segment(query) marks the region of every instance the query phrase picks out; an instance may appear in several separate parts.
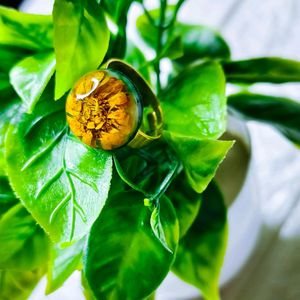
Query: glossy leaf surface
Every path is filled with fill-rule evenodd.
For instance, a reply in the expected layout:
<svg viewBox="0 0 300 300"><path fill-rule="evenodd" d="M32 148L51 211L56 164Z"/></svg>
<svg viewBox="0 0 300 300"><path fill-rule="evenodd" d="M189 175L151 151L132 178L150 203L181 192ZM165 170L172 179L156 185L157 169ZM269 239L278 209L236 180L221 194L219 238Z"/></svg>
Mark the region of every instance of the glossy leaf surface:
<svg viewBox="0 0 300 300"><path fill-rule="evenodd" d="M144 298L153 292L158 286L167 274L172 263L177 246L178 236L178 225L174 210L170 202L165 198L161 201L160 212L160 218L168 246L172 251L166 249L154 234L150 225L151 210L143 205L143 195L136 192L126 192L114 195L107 203L100 216L93 226L91 232L88 243L84 269L89 285L97 299L122 299L139 300Z"/></svg>
<svg viewBox="0 0 300 300"><path fill-rule="evenodd" d="M260 94L244 93L239 93L228 97L229 106L236 110L239 114L247 119L263 122L271 125L293 142L296 144L300 145L300 104L296 101L287 98L264 95Z"/></svg>
<svg viewBox="0 0 300 300"><path fill-rule="evenodd" d="M160 96L162 106L164 113L165 128L170 131L180 134L197 138L202 139L218 138L224 131L226 126L226 108L225 85L225 78L221 66L216 62L206 62L186 69L173 79Z"/></svg>
<svg viewBox="0 0 300 300"><path fill-rule="evenodd" d="M194 223L180 242L173 269L180 278L200 289L206 300L215 300L220 299L218 289L218 284L219 276L225 253L227 238L227 232L226 209L224 204L222 195L214 183L212 183L203 194L203 201L198 215Z"/></svg>
<svg viewBox="0 0 300 300"><path fill-rule="evenodd" d="M52 20L51 16L24 13L19 11L1 6L0 9L0 45L5 45L24 48L24 49L37 50L49 49L52 48L53 28Z"/></svg>
<svg viewBox="0 0 300 300"><path fill-rule="evenodd" d="M102 9L96 0L84 1L86 0L56 0L54 6L53 12L54 26L54 42L56 57L56 76L55 99L59 99L66 91L70 89L79 78L86 73L97 69L104 57L108 48L109 40L109 33Z"/></svg>
<svg viewBox="0 0 300 300"><path fill-rule="evenodd" d="M6 163L5 162L5 143L6 133L8 129L10 122L19 106L18 101L7 101L7 102L2 99L2 101L0 101L0 176L4 176L6 175L5 168Z"/></svg>
<svg viewBox="0 0 300 300"><path fill-rule="evenodd" d="M225 62L223 64L224 69L228 82L245 83L268 82L273 83L298 82L300 81L300 62L282 58L274 57L265 57L261 58L257 58L239 61Z"/></svg>
<svg viewBox="0 0 300 300"><path fill-rule="evenodd" d="M169 132L165 132L164 136L174 149L182 162L185 173L186 173L187 179L191 187L198 193L202 193L213 178L219 165L223 160L234 142L232 141L210 140L202 140Z"/></svg>
<svg viewBox="0 0 300 300"><path fill-rule="evenodd" d="M62 109L64 105L63 101L55 102L46 92L44 101L40 101L31 115L20 113L8 130L6 142L8 173L12 186L24 205L55 242L71 242L79 239L85 235L99 214L106 200L110 184L112 169L112 161L109 153L91 148L86 146L69 134L66 127L65 113Z"/></svg>
<svg viewBox="0 0 300 300"><path fill-rule="evenodd" d="M12 85L17 93L21 98L28 112L31 113L34 107L41 96L48 83L54 72L55 66L55 57L53 51L49 52L44 52L38 53L32 56L27 57L15 65L10 72L10 81Z"/></svg>

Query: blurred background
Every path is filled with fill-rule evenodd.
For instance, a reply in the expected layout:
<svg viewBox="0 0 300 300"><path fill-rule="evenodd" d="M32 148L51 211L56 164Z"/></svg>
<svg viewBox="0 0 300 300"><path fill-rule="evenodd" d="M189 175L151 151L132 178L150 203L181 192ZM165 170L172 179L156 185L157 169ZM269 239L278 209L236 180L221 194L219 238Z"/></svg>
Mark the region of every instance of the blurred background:
<svg viewBox="0 0 300 300"><path fill-rule="evenodd" d="M300 299L300 226L300 151L294 147L275 131L267 126L251 122L248 124L252 142L251 175L254 179L249 184L248 194L243 196L244 201L239 210L229 214L231 224L235 224L230 239L240 238L230 250L236 258L236 266L233 260L228 267L234 270L233 274L223 274L222 299L229 300L295 300ZM179 15L179 19L187 23L207 25L219 30L231 47L233 59L267 56L278 56L300 60L300 36L299 32L300 24L300 0L187 0ZM163 300L195 299L196 291L182 284L171 277L165 285L159 290L158 299ZM300 101L300 84L283 84L279 85L259 84L252 87L252 91L290 97ZM52 1L44 0L37 0L17 1L7 0L0 3L16 7L21 3L20 8L25 11L40 13L50 13ZM139 42L134 26L135 19L142 11L138 4L134 4L131 9L129 28L129 37ZM237 226L235 220L243 218L247 216L247 226ZM146 6L150 8L157 5L157 1L146 1ZM59 300L76 299L72 298L50 298ZM228 92L232 91L234 87L228 86ZM239 262L239 256L245 257ZM174 289L178 290L174 296ZM152 55L146 51L147 55Z"/></svg>

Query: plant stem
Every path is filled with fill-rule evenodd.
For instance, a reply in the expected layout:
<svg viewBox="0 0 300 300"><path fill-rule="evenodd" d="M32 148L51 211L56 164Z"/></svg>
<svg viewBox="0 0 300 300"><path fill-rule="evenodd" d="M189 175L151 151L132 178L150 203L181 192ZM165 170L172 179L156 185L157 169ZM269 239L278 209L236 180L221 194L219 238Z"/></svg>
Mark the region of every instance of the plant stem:
<svg viewBox="0 0 300 300"><path fill-rule="evenodd" d="M156 54L156 58L158 58L154 65L154 67L156 75L156 80L157 94L159 94L161 90L160 68L160 59L162 48L162 40L164 31L164 27L165 17L167 5L167 0L160 0L160 11L159 22L157 30L157 35Z"/></svg>
<svg viewBox="0 0 300 300"><path fill-rule="evenodd" d="M179 0L176 5L175 8L174 13L170 22L168 22L170 23L165 25L164 24L163 29L166 30L172 27L174 24L177 18L178 13L182 5L185 1L186 0Z"/></svg>

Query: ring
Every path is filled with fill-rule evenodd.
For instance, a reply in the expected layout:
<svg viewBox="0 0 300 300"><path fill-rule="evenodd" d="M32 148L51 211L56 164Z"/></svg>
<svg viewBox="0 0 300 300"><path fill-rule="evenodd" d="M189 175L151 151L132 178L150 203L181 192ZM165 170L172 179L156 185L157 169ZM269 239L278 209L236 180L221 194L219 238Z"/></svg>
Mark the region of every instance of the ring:
<svg viewBox="0 0 300 300"><path fill-rule="evenodd" d="M158 100L149 86L141 76L134 68L120 60L112 59L107 62L101 69L91 72L83 76L75 85L67 97L66 108L67 121L73 134L79 138L84 143L95 148L100 148L104 150L112 150L127 146L134 148L139 148L144 146L150 142L160 138L163 125L162 111Z"/></svg>

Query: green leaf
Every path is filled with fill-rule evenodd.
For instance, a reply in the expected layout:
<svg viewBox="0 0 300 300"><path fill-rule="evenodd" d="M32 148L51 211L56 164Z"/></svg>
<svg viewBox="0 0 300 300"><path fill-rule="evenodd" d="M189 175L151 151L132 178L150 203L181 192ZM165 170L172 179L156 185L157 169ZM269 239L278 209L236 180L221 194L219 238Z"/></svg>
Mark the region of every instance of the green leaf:
<svg viewBox="0 0 300 300"><path fill-rule="evenodd" d="M22 271L32 270L45 264L47 260L48 250L48 240L44 233L34 220L16 198L11 189L6 178L0 178L0 241L1 245L0 254L0 269L8 269Z"/></svg>
<svg viewBox="0 0 300 300"><path fill-rule="evenodd" d="M7 102L2 99L0 102L0 177L6 175L5 168L6 163L5 162L5 143L6 133L12 118L17 110L19 106L19 105L18 101L9 101Z"/></svg>
<svg viewBox="0 0 300 300"><path fill-rule="evenodd" d="M45 94L45 101L39 101L32 115L20 113L8 130L6 144L7 171L13 188L25 206L41 226L55 242L72 242L80 239L87 233L99 214L106 200L110 184L112 169L112 161L110 153L88 147L72 136L67 132L64 105L64 101L56 102L52 101L51 95Z"/></svg>
<svg viewBox="0 0 300 300"><path fill-rule="evenodd" d="M58 244L53 245L52 250L50 264L50 268L47 275L48 281L46 292L48 294L50 294L63 285L63 284L75 270L79 269L82 263L82 258L84 246L86 239L84 238L67 247L63 247Z"/></svg>
<svg viewBox="0 0 300 300"><path fill-rule="evenodd" d="M7 178L3 177L0 177L0 221L1 223L1 218L3 215L5 213L13 206L18 202L9 185Z"/></svg>
<svg viewBox="0 0 300 300"><path fill-rule="evenodd" d="M1 65L0 66L0 73L8 73L11 68L19 61L24 58L24 57L32 54L32 51L24 50L24 49L12 46L7 46L1 45L0 48Z"/></svg>
<svg viewBox="0 0 300 300"><path fill-rule="evenodd" d="M10 81L18 95L20 96L26 108L28 113L32 113L34 107L41 96L48 83L54 72L55 68L55 59L53 51L49 52L43 52L27 57L15 65L10 72Z"/></svg>
<svg viewBox="0 0 300 300"><path fill-rule="evenodd" d="M43 275L45 271L44 267L30 271L26 271L4 270L0 270L0 300L10 300L12 299L17 300L21 300L28 299L32 291Z"/></svg>
<svg viewBox="0 0 300 300"><path fill-rule="evenodd" d="M124 62L125 61L131 65L138 71L139 71L146 81L150 82L150 73L146 58L145 57L141 50L135 46L132 42L128 42L127 45L126 50L126 54L124 58Z"/></svg>
<svg viewBox="0 0 300 300"><path fill-rule="evenodd" d="M126 31L127 24L128 12L134 0L110 1L112 0L102 0L100 3L104 10L108 13L117 29L117 32L111 36L110 42L109 49L107 53L107 58L124 58L126 51L127 36Z"/></svg>
<svg viewBox="0 0 300 300"><path fill-rule="evenodd" d="M185 174L182 171L172 183L168 189L166 194L171 201L174 206L179 223L180 235L180 239L184 236L193 223L197 216L200 208L202 199L201 195L193 190L189 184Z"/></svg>
<svg viewBox="0 0 300 300"><path fill-rule="evenodd" d="M300 62L292 60L282 58L272 57L264 57L262 58L257 58L239 61L224 62L223 65L227 80L227 81L235 83L247 83L266 82L275 83L296 82L300 82Z"/></svg>
<svg viewBox="0 0 300 300"><path fill-rule="evenodd" d="M175 23L174 33L180 36L182 40L183 51L184 55L177 59L176 58L176 62L183 65L189 64L193 62L202 58L219 58L226 59L230 58L230 51L229 47L225 41L217 32L210 28L205 26L198 25L194 25L179 23Z"/></svg>
<svg viewBox="0 0 300 300"><path fill-rule="evenodd" d="M247 119L263 122L271 125L294 143L300 145L300 103L287 98L264 95L260 94L247 93L240 93L229 96L228 101L229 106L239 113L239 114Z"/></svg>
<svg viewBox="0 0 300 300"><path fill-rule="evenodd" d="M162 198L160 209L160 216L161 222L169 249L173 250L173 253L166 249L154 234L150 225L151 210L147 207L143 206L143 195L136 192L124 192L126 193L115 194L106 205L98 219L93 226L89 237L84 267L86 277L88 281L89 285L97 299L121 299L140 300L151 294L158 286L167 274L173 261L178 239L178 224L173 207L167 198Z"/></svg>
<svg viewBox="0 0 300 300"><path fill-rule="evenodd" d="M0 251L0 268L3 268L3 264L23 247L25 243L29 238L33 236L36 230L37 225L33 218L32 218L21 204L17 204L11 208L1 217L0 222L0 242L1 246Z"/></svg>
<svg viewBox="0 0 300 300"><path fill-rule="evenodd" d="M180 57L184 54L183 44L182 41L182 37L179 35L178 35L168 41L168 42L165 46L159 58L163 58L166 57L172 59L176 59Z"/></svg>
<svg viewBox="0 0 300 300"><path fill-rule="evenodd" d="M186 69L174 78L160 96L162 106L164 114L165 128L170 131L192 137L203 139L218 138L224 131L226 127L226 108L225 85L225 78L221 66L216 62L205 62Z"/></svg>
<svg viewBox="0 0 300 300"><path fill-rule="evenodd" d="M51 16L31 14L23 13L16 10L7 8L0 6L0 45L5 45L24 48L24 49L37 50L41 50L48 49L52 48L53 28Z"/></svg>
<svg viewBox="0 0 300 300"><path fill-rule="evenodd" d="M122 23L124 19L127 19L127 14L130 7L133 2L139 2L139 0L124 0L115 2L110 0L103 0L100 2L103 7L108 14L112 17L116 24L120 26L120 22Z"/></svg>
<svg viewBox="0 0 300 300"><path fill-rule="evenodd" d="M137 18L136 25L138 32L139 33L141 37L148 46L154 49L156 48L157 42L157 25L159 20L160 14L160 9L154 9L149 11L149 15L150 15L154 22L154 24L152 24L146 14L143 14ZM172 5L168 5L167 8L166 13L165 24L169 24L173 16L174 11L176 6ZM164 43L165 45L170 36L165 34L164 37Z"/></svg>
<svg viewBox="0 0 300 300"><path fill-rule="evenodd" d="M102 10L95 0L56 0L54 6L53 12L54 28L54 42L57 67L56 76L55 99L59 99L66 91L70 89L79 78L86 73L97 69L104 57L108 48L109 40L109 33Z"/></svg>
<svg viewBox="0 0 300 300"><path fill-rule="evenodd" d="M177 134L170 132L165 132L164 136L174 149L182 163L189 183L194 190L199 193L203 192L209 183L213 178L219 165L223 160L234 142L232 141L210 140L202 140Z"/></svg>
<svg viewBox="0 0 300 300"><path fill-rule="evenodd" d="M222 266L226 248L227 240L227 231L226 210L221 193L213 182L203 194L203 200L198 217L192 226L179 244L175 262L173 266L173 271L183 280L191 284L200 289L206 300L215 300L220 299L218 289L218 284L220 272Z"/></svg>

